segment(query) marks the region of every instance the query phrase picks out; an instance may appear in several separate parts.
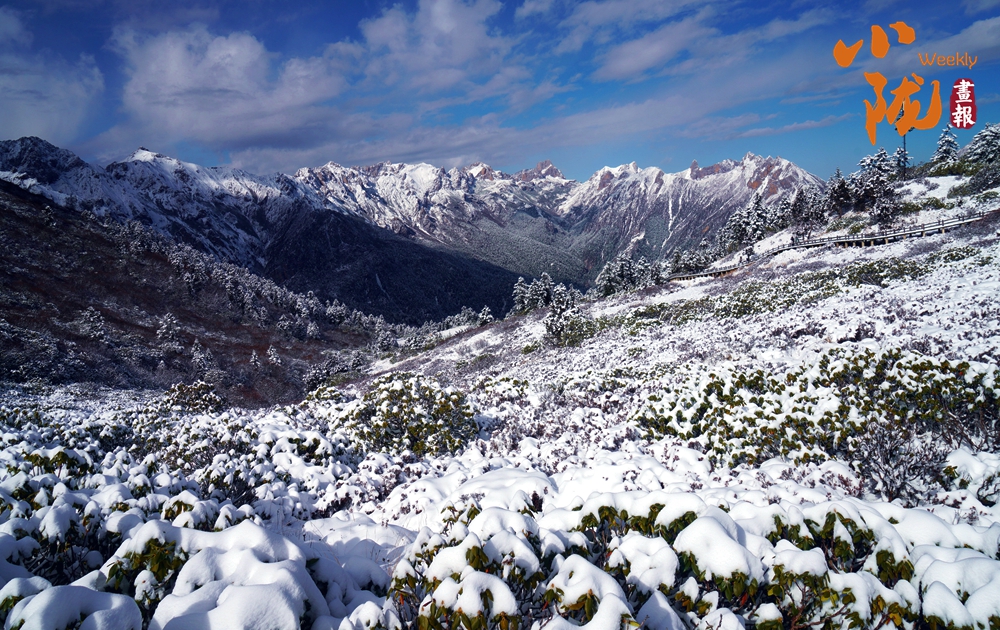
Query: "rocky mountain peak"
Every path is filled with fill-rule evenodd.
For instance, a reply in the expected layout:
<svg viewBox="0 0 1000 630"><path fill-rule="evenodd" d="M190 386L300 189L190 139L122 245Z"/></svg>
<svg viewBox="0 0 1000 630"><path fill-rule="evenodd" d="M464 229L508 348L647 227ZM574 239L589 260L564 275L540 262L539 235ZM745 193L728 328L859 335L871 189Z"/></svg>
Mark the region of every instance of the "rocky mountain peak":
<svg viewBox="0 0 1000 630"><path fill-rule="evenodd" d="M551 161L546 159L540 162L533 168L520 171L514 175L514 178L520 181L533 181L537 179L543 179L549 177L561 179L566 179L561 171L553 165Z"/></svg>
<svg viewBox="0 0 1000 630"><path fill-rule="evenodd" d="M461 172L468 174L478 180L484 180L493 181L501 179L510 179L510 176L500 171L497 171L485 163L480 162L476 162L461 170Z"/></svg>
<svg viewBox="0 0 1000 630"><path fill-rule="evenodd" d="M149 150L146 148L141 146L131 153L124 161L127 162L153 162L159 160L170 159L163 155Z"/></svg>
<svg viewBox="0 0 1000 630"><path fill-rule="evenodd" d="M88 164L71 152L60 148L40 138L32 136L14 140L0 141L0 170L6 170L11 172L27 174L43 185L49 185L55 182L68 171L82 167L89 168Z"/></svg>

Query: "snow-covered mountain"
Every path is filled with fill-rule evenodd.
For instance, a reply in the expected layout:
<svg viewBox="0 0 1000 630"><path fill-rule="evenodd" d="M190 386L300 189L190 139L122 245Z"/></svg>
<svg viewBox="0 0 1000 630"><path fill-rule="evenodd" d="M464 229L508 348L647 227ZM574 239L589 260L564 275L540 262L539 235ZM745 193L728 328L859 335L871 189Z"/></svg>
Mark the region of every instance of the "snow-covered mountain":
<svg viewBox="0 0 1000 630"><path fill-rule="evenodd" d="M583 183L568 179L549 161L512 175L479 163L447 170L426 164L382 163L365 167L344 167L332 162L317 168L303 168L291 176L280 174L261 176L226 167L203 167L141 149L103 169L87 164L74 155L35 137L0 143L0 178L59 202L123 221L137 220L215 256L284 281L298 277L298 290L312 290L313 273L304 277L296 266L335 271L344 261L330 261L324 250L347 252L333 241L378 227L413 243L459 257L448 265L462 267L460 260L473 259L513 274L538 277L544 271L557 280L587 285L609 259L623 252L655 258L692 246L711 234L757 190L767 197L786 195L803 186L823 184L819 179L784 159L747 155L740 161L727 160L702 169L695 163L683 172L668 174L655 167L641 169L634 163L600 170ZM386 268L371 288L374 295L387 293L380 285L392 272Z"/></svg>
<svg viewBox="0 0 1000 630"><path fill-rule="evenodd" d="M109 215L120 221L137 220L220 259L254 269L261 269L268 229L293 207L322 205L311 190L282 174L261 177L235 169L201 167L139 148L123 161L113 163L102 169L86 163L73 154L37 138L24 138L0 143L0 177L61 204L92 211L99 216Z"/></svg>
<svg viewBox="0 0 1000 630"><path fill-rule="evenodd" d="M605 261L624 251L655 258L676 249L690 247L725 223L728 216L757 190L767 198L786 195L806 185L822 186L821 180L786 160L749 154L739 161L728 160L702 169L694 162L687 170L670 175L655 167L641 169L635 164L603 168L584 182L569 181L548 161L511 176L481 163L448 171L425 164L411 165L386 163L364 168L348 168L332 163L316 169L299 169L294 179L317 191L330 204L361 215L394 232L453 247L521 274L536 275L548 270L554 277L582 283L593 277Z"/></svg>
<svg viewBox="0 0 1000 630"><path fill-rule="evenodd" d="M312 291L323 300L338 299L353 308L383 315L393 320L419 323L458 312L463 306L503 311L516 275L463 254L434 249L379 228L359 212L326 202L312 187L284 174L261 176L225 167L204 167L140 149L124 160L101 168L83 162L77 156L37 138L0 142L0 179L61 205L124 222L135 220L224 261L237 264L301 293Z"/></svg>

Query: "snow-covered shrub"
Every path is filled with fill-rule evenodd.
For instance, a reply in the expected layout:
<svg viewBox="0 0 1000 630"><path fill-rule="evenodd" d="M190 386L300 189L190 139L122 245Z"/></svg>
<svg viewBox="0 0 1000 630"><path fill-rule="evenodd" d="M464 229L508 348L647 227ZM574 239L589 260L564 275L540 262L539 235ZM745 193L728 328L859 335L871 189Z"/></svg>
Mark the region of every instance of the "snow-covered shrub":
<svg viewBox="0 0 1000 630"><path fill-rule="evenodd" d="M374 381L362 400L346 416L343 426L355 434L360 450L398 454L408 451L418 456L455 453L477 435L478 427L473 419L473 413L464 393L450 387L443 387L435 378L409 373L397 373L384 376Z"/></svg>
<svg viewBox="0 0 1000 630"><path fill-rule="evenodd" d="M81 586L66 585L45 589L18 602L13 608L7 621L7 627L19 630L59 630L70 627L91 628L113 628L123 630L143 630L143 619L134 599L122 595L100 592Z"/></svg>
<svg viewBox="0 0 1000 630"><path fill-rule="evenodd" d="M147 523L119 548L114 557L101 569L106 578L106 590L129 595L139 603L150 628L163 628L170 622L208 626L220 621L239 627L294 627L331 614L327 601L307 569L307 561L313 558L292 542L247 521L223 532L203 532L177 527L159 521Z"/></svg>
<svg viewBox="0 0 1000 630"><path fill-rule="evenodd" d="M527 628L535 624L626 629L639 623L662 628L707 627L725 617L738 626L754 619L760 628L844 627L874 629L883 627L912 628L929 621L945 626L953 619L974 618L981 628L990 627L990 605L982 605L993 592L992 577L998 565L982 553L995 554L997 531L967 532L963 541L975 549L934 548L926 542L948 536L945 522L925 511L832 500L803 506L738 503L732 507L711 505L691 493L654 491L595 494L576 509L555 509L536 516L499 508L481 509L473 498L448 507L440 530L423 529L397 566L389 594L404 625L425 628ZM980 568L960 568L943 559L954 556L982 562ZM944 606L954 598L957 608Z"/></svg>
<svg viewBox="0 0 1000 630"><path fill-rule="evenodd" d="M159 408L161 412L178 411L197 413L210 413L222 411L224 401L217 394L211 384L199 381L191 385L180 383L173 386L164 394Z"/></svg>
<svg viewBox="0 0 1000 630"><path fill-rule="evenodd" d="M835 270L804 273L783 280L746 282L730 292L716 297L704 297L642 306L617 320L626 330L635 331L657 321L678 326L712 317L721 318L744 318L752 315L782 311L798 304L809 304L841 293L845 288L869 284L886 287L892 281L916 279L930 273L935 265L945 261L930 257L924 262L893 258L856 262Z"/></svg>
<svg viewBox="0 0 1000 630"><path fill-rule="evenodd" d="M949 362L900 350L849 352L837 349L822 355L814 367L791 371L781 379L762 370L741 371L719 368L706 375L701 369L664 376L662 390L653 393L634 419L652 435L673 435L701 446L716 465L757 464L775 456L799 463L834 458L852 461L871 491L892 499L930 490L936 483L944 454L933 442L945 440L955 447L966 445L976 449L993 450L1000 446L1000 369L990 365Z"/></svg>

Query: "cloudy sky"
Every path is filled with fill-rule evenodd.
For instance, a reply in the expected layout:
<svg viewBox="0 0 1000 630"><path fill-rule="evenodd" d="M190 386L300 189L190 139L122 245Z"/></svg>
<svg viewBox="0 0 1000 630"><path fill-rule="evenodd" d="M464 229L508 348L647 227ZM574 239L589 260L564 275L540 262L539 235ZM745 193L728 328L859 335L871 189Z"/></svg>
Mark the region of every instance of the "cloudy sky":
<svg viewBox="0 0 1000 630"><path fill-rule="evenodd" d="M785 157L826 178L838 167L852 171L860 157L873 151L865 130L865 100L874 98L864 72L881 72L888 80L887 93L913 72L927 81L914 98L927 112L933 80L940 81L945 113L934 130L910 132L907 142L914 159L927 160L947 116L952 83L963 76L975 80L980 123L1000 120L1000 0L959 0L943 3L872 0L863 7L816 2L765 3L676 0L515 0L350 1L19 0L0 4L0 139L37 135L101 164L125 157L139 146L206 165L231 164L257 172L286 171L333 161L350 166L390 161L423 162L449 167L481 161L510 172L549 158L570 177L584 179L602 166L632 162L678 172L697 159L702 166L751 152ZM978 56L975 67L923 67L917 53ZM839 68L831 54L837 40L866 42L850 68ZM879 60L870 51L872 24L881 25L889 35L890 53ZM902 46L888 24L902 20L915 29L915 43ZM902 139L884 122L876 142L892 152ZM963 144L973 132L959 132Z"/></svg>

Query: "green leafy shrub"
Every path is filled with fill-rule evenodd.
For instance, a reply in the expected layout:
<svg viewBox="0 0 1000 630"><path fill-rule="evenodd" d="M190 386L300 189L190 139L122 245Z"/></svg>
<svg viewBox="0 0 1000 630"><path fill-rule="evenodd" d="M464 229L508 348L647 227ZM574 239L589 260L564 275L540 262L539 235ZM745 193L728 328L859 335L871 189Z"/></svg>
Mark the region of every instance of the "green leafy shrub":
<svg viewBox="0 0 1000 630"><path fill-rule="evenodd" d="M794 371L780 379L762 370L743 371L720 368L706 376L696 370L663 380L663 390L654 393L633 419L652 436L673 435L698 444L716 465L756 464L776 456L798 463L836 458L854 462L855 468L874 491L889 499L909 496L921 484L933 484L942 454L934 442L990 451L1000 446L1000 369L983 364L955 363L900 350L850 352L838 348L821 356L816 365ZM938 436L922 447L916 440L922 434Z"/></svg>
<svg viewBox="0 0 1000 630"><path fill-rule="evenodd" d="M927 197L923 202L923 207L927 209L949 209L954 207L954 204L949 202L945 202L940 199L936 197Z"/></svg>
<svg viewBox="0 0 1000 630"><path fill-rule="evenodd" d="M449 387L444 387L434 378L412 373L395 373L381 377L372 383L370 390L348 414L344 425L353 432L362 449L399 455L408 450L418 456L455 453L476 436L479 429L473 419L473 413L464 393Z"/></svg>

